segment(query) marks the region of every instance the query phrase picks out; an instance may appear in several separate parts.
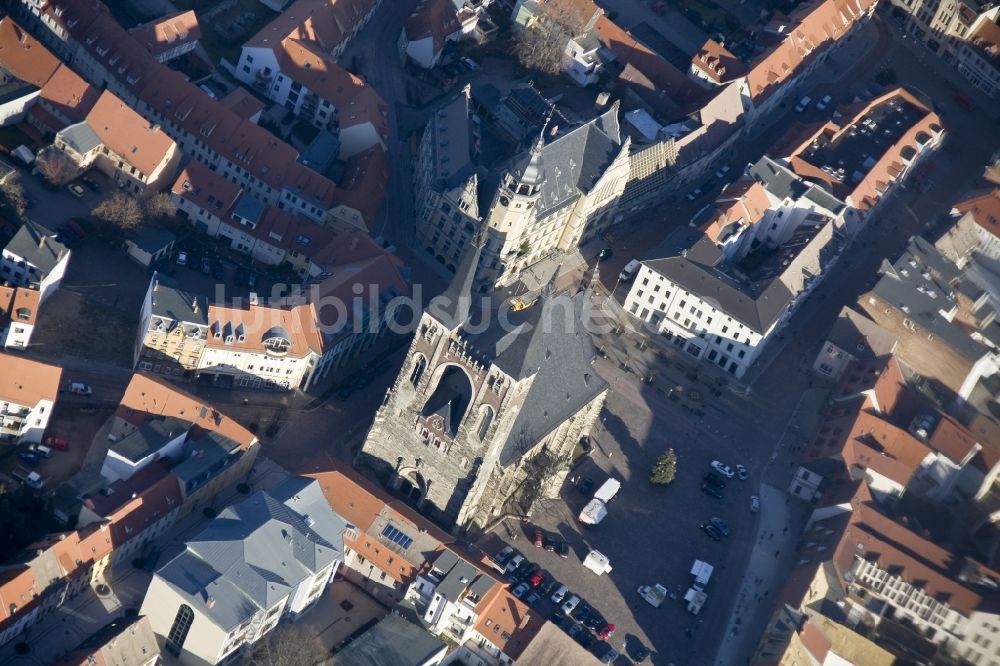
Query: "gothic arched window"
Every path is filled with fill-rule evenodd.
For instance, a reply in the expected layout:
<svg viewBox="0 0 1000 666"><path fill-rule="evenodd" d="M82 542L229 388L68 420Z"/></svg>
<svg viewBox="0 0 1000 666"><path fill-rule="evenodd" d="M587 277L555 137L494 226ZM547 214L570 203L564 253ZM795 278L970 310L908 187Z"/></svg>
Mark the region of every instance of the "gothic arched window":
<svg viewBox="0 0 1000 666"><path fill-rule="evenodd" d="M188 605L182 604L179 608L167 637L166 646L167 650L176 656L179 656L183 645L185 641L194 618L194 614L192 609Z"/></svg>
<svg viewBox="0 0 1000 666"><path fill-rule="evenodd" d="M426 368L427 364L426 358L423 356L419 356L410 375L410 381L413 386L417 386Z"/></svg>

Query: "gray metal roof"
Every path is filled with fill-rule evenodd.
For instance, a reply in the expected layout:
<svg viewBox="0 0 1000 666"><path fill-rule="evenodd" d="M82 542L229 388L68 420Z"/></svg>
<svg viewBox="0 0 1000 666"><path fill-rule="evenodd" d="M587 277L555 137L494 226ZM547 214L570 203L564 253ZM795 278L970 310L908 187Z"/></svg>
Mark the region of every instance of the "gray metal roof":
<svg viewBox="0 0 1000 666"><path fill-rule="evenodd" d="M447 645L422 627L407 620L393 611L372 627L356 638L347 646L334 655L332 661L335 666L419 666L431 662L433 658L447 650Z"/></svg>
<svg viewBox="0 0 1000 666"><path fill-rule="evenodd" d="M896 336L883 328L864 315L848 307L844 307L832 327L827 337L828 341L860 360L871 360L891 353L899 340Z"/></svg>
<svg viewBox="0 0 1000 666"><path fill-rule="evenodd" d="M621 145L621 137L617 118L618 108L615 104L608 111L589 122L570 131L544 146L540 158L545 165L545 179L542 185L538 205L540 218L575 199L579 194L589 192L614 158Z"/></svg>
<svg viewBox="0 0 1000 666"><path fill-rule="evenodd" d="M171 470L186 487L194 481L199 485L209 479L224 463L232 455L240 450L239 443L213 432L208 432L196 440L189 437L185 444L182 454L183 460Z"/></svg>
<svg viewBox="0 0 1000 666"><path fill-rule="evenodd" d="M110 450L130 461L136 463L159 450L170 441L185 434L191 427L191 422L173 417L153 418L128 435L111 446Z"/></svg>
<svg viewBox="0 0 1000 666"><path fill-rule="evenodd" d="M846 208L846 204L842 201L817 185L810 185L808 190L805 193L803 197L832 212L830 213L838 214Z"/></svg>
<svg viewBox="0 0 1000 666"><path fill-rule="evenodd" d="M726 273L721 266L724 256L711 240L698 231L690 228L680 228L673 231L653 254L655 258L646 260L642 263L756 332L764 335L778 319L794 297L777 274L772 279L751 283L740 280Z"/></svg>
<svg viewBox="0 0 1000 666"><path fill-rule="evenodd" d="M452 602L456 602L466 590L480 599L497 583L495 579L482 573L480 569L459 556L453 550L445 549L432 564L432 569L440 579L434 593L440 594Z"/></svg>
<svg viewBox="0 0 1000 666"><path fill-rule="evenodd" d="M805 193L808 187L795 173L765 155L748 169L748 174L763 185L774 196L782 199L786 198L797 199Z"/></svg>
<svg viewBox="0 0 1000 666"><path fill-rule="evenodd" d="M291 476L269 490L256 493L243 501L226 509L199 534L187 542L185 550L173 557L155 573L185 598L186 603L227 631L276 604L300 583L341 558L343 554L343 533L347 522L330 509L317 480Z"/></svg>
<svg viewBox="0 0 1000 666"><path fill-rule="evenodd" d="M182 290L175 286L175 282L168 278L158 276L153 295L152 315L178 323L189 323L207 326L208 322L207 316L208 302L206 297Z"/></svg>
<svg viewBox="0 0 1000 666"><path fill-rule="evenodd" d="M75 151L82 155L87 153L103 145L101 139L86 121L68 126L59 132L60 138Z"/></svg>
<svg viewBox="0 0 1000 666"><path fill-rule="evenodd" d="M255 225L259 223L262 217L266 207L264 203L252 196L244 193L239 199L231 214L247 220Z"/></svg>
<svg viewBox="0 0 1000 666"><path fill-rule="evenodd" d="M129 239L135 245L141 249L151 254L159 251L166 247L176 240L176 236L168 230L144 225L131 235Z"/></svg>
<svg viewBox="0 0 1000 666"><path fill-rule="evenodd" d="M915 324L944 341L970 361L976 361L989 351L986 347L973 339L963 327L946 319L941 313L949 311L956 306L955 291L965 279L962 271L940 254L931 243L918 236L911 238L909 245L893 265L884 261L880 271L882 276L873 289L874 293L886 303L900 311Z"/></svg>
<svg viewBox="0 0 1000 666"><path fill-rule="evenodd" d="M586 291L576 295L544 293L537 304L519 313L508 313L508 320L515 325L510 331L496 317L486 330L467 337L475 348L488 356L497 367L518 381L532 376L531 384L500 457L500 463L506 466L519 459L521 455L554 428L602 393L609 385L591 366L596 353L591 337L585 329L584 309L590 297Z"/></svg>
<svg viewBox="0 0 1000 666"><path fill-rule="evenodd" d="M4 249L22 259L28 264L38 269L43 275L50 272L68 250L64 245L56 240L49 230L37 223L26 219L21 227Z"/></svg>
<svg viewBox="0 0 1000 666"><path fill-rule="evenodd" d="M428 306L428 312L450 330L454 330L466 323L469 318L472 302L476 294L474 287L477 270L479 265L483 242L482 237L476 237L463 253L462 259L451 282L448 287L443 293L431 300Z"/></svg>

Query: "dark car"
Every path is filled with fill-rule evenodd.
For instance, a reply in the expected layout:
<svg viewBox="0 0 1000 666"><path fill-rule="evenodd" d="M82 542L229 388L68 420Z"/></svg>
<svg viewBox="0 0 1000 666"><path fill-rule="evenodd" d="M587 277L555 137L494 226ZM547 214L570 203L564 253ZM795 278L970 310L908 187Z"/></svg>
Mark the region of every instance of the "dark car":
<svg viewBox="0 0 1000 666"><path fill-rule="evenodd" d="M629 657L636 663L640 663L649 657L650 652L644 645L636 641L626 647L626 649Z"/></svg>
<svg viewBox="0 0 1000 666"><path fill-rule="evenodd" d="M256 286L258 278L255 272L252 271L248 274L246 283L249 288L253 288Z"/></svg>
<svg viewBox="0 0 1000 666"><path fill-rule="evenodd" d="M84 226L84 221L77 218L71 218L66 221L66 226L70 229L80 237L82 238L86 236L86 232Z"/></svg>
<svg viewBox="0 0 1000 666"><path fill-rule="evenodd" d="M542 531L538 529L536 529L533 536L533 545L538 548L543 548L545 540Z"/></svg>
<svg viewBox="0 0 1000 666"><path fill-rule="evenodd" d="M605 619L600 613L595 610L594 609L586 624L592 629L599 629L607 624Z"/></svg>
<svg viewBox="0 0 1000 666"><path fill-rule="evenodd" d="M577 634L574 638L580 645L586 649L589 649L593 645L595 641L593 636L590 632L585 630Z"/></svg>
<svg viewBox="0 0 1000 666"><path fill-rule="evenodd" d="M72 247L76 243L76 239L74 236L67 234L62 231L57 231L55 238L59 243L68 247Z"/></svg>
<svg viewBox="0 0 1000 666"><path fill-rule="evenodd" d="M724 536L730 536L731 531L728 525L720 518L714 515L710 520L711 524Z"/></svg>
<svg viewBox="0 0 1000 666"><path fill-rule="evenodd" d="M605 261L609 259L613 256L613 252L611 248L603 248L599 253L597 257L599 261Z"/></svg>
<svg viewBox="0 0 1000 666"><path fill-rule="evenodd" d="M28 465L33 466L37 466L40 464L41 458L36 454L32 452L28 451L23 451L18 454L18 458Z"/></svg>
<svg viewBox="0 0 1000 666"><path fill-rule="evenodd" d="M717 541L721 540L721 535L717 529L712 525L708 523L701 523L700 527L712 540Z"/></svg>
<svg viewBox="0 0 1000 666"><path fill-rule="evenodd" d="M592 647L592 652L599 660L602 664L609 664L615 661L619 657L619 653L607 642L601 641Z"/></svg>
<svg viewBox="0 0 1000 666"><path fill-rule="evenodd" d="M201 257L201 270L204 275L211 275L212 269L212 263L208 257Z"/></svg>
<svg viewBox="0 0 1000 666"><path fill-rule="evenodd" d="M217 260L213 262L213 277L217 280L223 280L225 277L225 271L222 263Z"/></svg>
<svg viewBox="0 0 1000 666"><path fill-rule="evenodd" d="M565 558L569 558L570 548L568 542L564 541L559 545L559 553L560 557Z"/></svg>
<svg viewBox="0 0 1000 666"><path fill-rule="evenodd" d="M99 183L94 179L89 176L84 176L79 179L85 186L94 192L100 192L102 189Z"/></svg>
<svg viewBox="0 0 1000 666"><path fill-rule="evenodd" d="M706 483L702 485L701 490L707 494L718 499L722 499L723 495L719 488L711 484Z"/></svg>
<svg viewBox="0 0 1000 666"><path fill-rule="evenodd" d="M594 479L587 477L579 484L578 489L581 495L585 495L589 494L594 485Z"/></svg>
<svg viewBox="0 0 1000 666"><path fill-rule="evenodd" d="M726 485L725 481L721 475L714 471L710 471L703 476L703 480L707 483L712 485L720 489L724 489Z"/></svg>
<svg viewBox="0 0 1000 666"><path fill-rule="evenodd" d="M564 628L569 621L567 615L560 610L556 610L549 618L552 623L561 628Z"/></svg>
<svg viewBox="0 0 1000 666"><path fill-rule="evenodd" d="M61 236L68 239L72 242L79 241L81 237L66 225L63 225L57 229L57 236Z"/></svg>
<svg viewBox="0 0 1000 666"><path fill-rule="evenodd" d="M594 610L585 602L581 602L573 614L574 619L582 624L586 625Z"/></svg>

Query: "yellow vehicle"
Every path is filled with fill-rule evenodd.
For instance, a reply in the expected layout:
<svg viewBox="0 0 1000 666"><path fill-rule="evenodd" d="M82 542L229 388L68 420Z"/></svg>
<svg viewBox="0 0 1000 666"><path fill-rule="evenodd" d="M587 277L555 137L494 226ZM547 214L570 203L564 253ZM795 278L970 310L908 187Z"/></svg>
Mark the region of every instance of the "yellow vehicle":
<svg viewBox="0 0 1000 666"><path fill-rule="evenodd" d="M534 296L523 296L511 300L511 310L514 312L518 312L526 309L532 306L536 302L537 298Z"/></svg>

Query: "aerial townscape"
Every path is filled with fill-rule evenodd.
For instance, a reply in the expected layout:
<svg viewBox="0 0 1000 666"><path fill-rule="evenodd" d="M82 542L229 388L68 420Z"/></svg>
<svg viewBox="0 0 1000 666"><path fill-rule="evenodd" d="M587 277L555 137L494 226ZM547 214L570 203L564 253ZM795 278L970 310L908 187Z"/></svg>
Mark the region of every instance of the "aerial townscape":
<svg viewBox="0 0 1000 666"><path fill-rule="evenodd" d="M587 666L1000 666L1000 4L995 0L5 0L0 18L0 666Z"/></svg>

